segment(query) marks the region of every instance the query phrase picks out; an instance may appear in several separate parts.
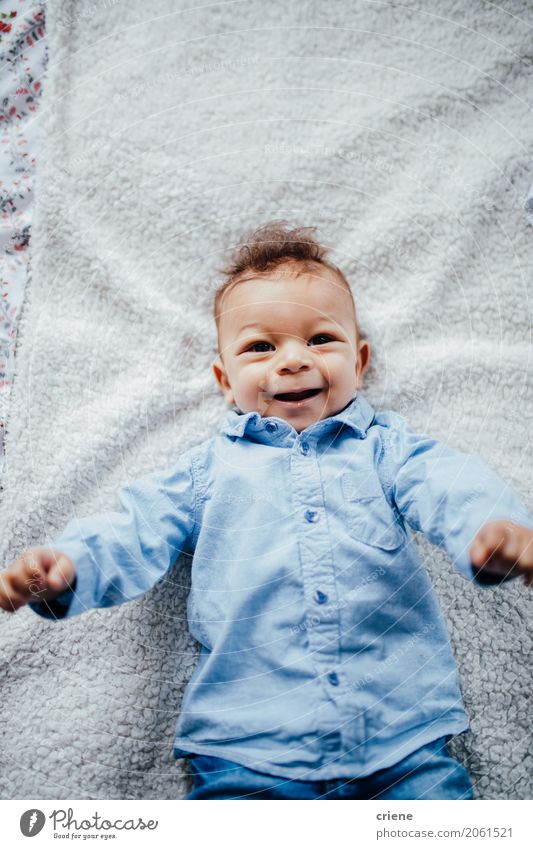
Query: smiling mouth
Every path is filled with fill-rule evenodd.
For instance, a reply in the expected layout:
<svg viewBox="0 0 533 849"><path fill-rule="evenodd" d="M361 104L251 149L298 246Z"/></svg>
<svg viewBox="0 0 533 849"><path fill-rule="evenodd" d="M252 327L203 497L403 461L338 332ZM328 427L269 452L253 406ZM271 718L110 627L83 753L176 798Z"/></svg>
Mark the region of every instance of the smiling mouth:
<svg viewBox="0 0 533 849"><path fill-rule="evenodd" d="M314 389L309 389L298 392L282 393L274 395L274 399L280 401L285 401L289 402L300 401L316 396L321 390L319 387Z"/></svg>

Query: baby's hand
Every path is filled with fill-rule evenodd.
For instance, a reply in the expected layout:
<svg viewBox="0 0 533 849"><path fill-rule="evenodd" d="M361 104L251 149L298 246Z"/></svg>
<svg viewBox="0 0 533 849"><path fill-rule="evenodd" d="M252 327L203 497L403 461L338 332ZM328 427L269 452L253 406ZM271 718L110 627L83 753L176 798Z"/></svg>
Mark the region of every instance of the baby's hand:
<svg viewBox="0 0 533 849"><path fill-rule="evenodd" d="M50 601L63 593L71 586L75 579L76 573L73 561L62 552L39 548L31 548L25 552L4 571L0 573L0 607L8 612L14 612L22 606L30 602Z"/></svg>
<svg viewBox="0 0 533 849"><path fill-rule="evenodd" d="M528 586L533 586L533 530L507 520L489 522L484 525L477 534L470 548L470 556L473 567L494 574L505 576L523 576L524 583Z"/></svg>

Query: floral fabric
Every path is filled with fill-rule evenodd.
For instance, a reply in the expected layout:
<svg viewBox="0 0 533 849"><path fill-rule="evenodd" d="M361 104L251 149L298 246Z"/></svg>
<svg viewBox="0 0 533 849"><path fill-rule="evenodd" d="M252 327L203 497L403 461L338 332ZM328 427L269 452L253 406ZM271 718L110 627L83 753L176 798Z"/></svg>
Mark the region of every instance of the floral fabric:
<svg viewBox="0 0 533 849"><path fill-rule="evenodd" d="M28 271L29 247L34 201L34 187L36 160L37 123L34 119L39 106L48 59L46 46L44 2L25 0L0 0L0 273L1 287L0 310L0 474L4 466L4 434L14 367L17 325L24 295Z"/></svg>

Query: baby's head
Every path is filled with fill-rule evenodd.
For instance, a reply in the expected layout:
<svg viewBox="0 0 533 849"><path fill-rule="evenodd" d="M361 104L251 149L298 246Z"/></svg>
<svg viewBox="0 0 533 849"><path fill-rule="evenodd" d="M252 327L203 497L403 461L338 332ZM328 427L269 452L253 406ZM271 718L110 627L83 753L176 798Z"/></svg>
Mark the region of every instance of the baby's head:
<svg viewBox="0 0 533 849"><path fill-rule="evenodd" d="M311 235L312 228L290 229L284 221L268 223L243 239L224 272L226 280L216 291L214 309L218 335L218 356L212 364L216 379L228 403L235 406L242 412L257 411L263 416L276 416L288 422L299 432L313 423L340 412L362 387L362 377L370 360L370 347L360 334L354 302L349 285L339 268L325 259L327 252Z"/></svg>

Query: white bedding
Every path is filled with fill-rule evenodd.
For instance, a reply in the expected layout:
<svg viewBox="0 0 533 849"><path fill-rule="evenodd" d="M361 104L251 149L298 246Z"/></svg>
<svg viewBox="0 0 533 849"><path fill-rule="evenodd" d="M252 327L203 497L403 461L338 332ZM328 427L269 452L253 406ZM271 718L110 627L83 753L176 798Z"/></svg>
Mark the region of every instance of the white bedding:
<svg viewBox="0 0 533 849"><path fill-rule="evenodd" d="M463 450L479 452L515 489L532 510L530 357L531 233L522 209L529 183L530 108L530 9L518 0L502 7L480 2L381 3L241 1L205 7L196 2L107 3L91 15L80 0L56 0L47 10L50 53L45 139L38 180L31 283L24 306L6 447L5 491L0 508L2 559L5 564L29 545L50 542L72 516L115 507L115 490L126 479L163 466L212 433L226 412L210 371L215 342L210 305L222 251L247 228L274 217L315 225L348 275L375 354L364 392L374 407L397 409L416 427ZM0 636L4 666L0 793L8 798L179 798L187 788L182 762L172 762L171 742L181 694L195 663L196 647L185 628L187 573L182 561L152 593L120 608L92 611L64 624L44 622L28 610L0 616ZM473 727L452 748L471 770L477 798L531 798L532 759L530 742L532 594L517 583L489 592L468 585L439 550L420 542L446 618Z"/></svg>

